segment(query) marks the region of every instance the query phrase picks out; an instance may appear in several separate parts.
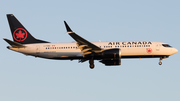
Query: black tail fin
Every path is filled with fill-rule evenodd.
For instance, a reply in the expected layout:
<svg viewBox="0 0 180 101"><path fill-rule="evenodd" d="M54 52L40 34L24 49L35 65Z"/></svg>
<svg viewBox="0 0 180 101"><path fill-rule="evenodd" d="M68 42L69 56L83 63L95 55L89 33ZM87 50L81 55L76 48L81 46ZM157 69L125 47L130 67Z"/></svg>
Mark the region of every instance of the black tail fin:
<svg viewBox="0 0 180 101"><path fill-rule="evenodd" d="M13 38L14 41L22 44L26 44L37 43L50 43L42 40L39 40L33 37L28 31L16 18L13 14L7 14L7 17L11 31Z"/></svg>

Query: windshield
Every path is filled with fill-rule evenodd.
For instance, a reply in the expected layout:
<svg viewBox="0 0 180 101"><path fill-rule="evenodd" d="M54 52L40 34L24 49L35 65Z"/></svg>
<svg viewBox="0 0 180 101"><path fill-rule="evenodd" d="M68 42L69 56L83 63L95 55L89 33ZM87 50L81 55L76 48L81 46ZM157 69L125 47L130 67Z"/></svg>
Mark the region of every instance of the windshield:
<svg viewBox="0 0 180 101"><path fill-rule="evenodd" d="M162 46L167 47L172 47L170 45L166 44L162 44Z"/></svg>

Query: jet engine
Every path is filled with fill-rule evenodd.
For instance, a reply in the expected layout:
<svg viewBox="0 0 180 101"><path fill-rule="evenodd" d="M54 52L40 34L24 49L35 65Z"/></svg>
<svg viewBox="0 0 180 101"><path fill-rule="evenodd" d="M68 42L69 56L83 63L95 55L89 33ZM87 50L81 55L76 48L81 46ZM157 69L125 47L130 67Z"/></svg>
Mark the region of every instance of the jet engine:
<svg viewBox="0 0 180 101"><path fill-rule="evenodd" d="M113 49L104 50L102 53L102 58L106 60L111 59L119 59L121 56L121 50L117 48Z"/></svg>
<svg viewBox="0 0 180 101"><path fill-rule="evenodd" d="M102 53L102 58L103 58L100 62L106 65L106 66L117 65L121 65L121 59L120 61L121 55L121 50L117 48L113 49L104 50Z"/></svg>
<svg viewBox="0 0 180 101"><path fill-rule="evenodd" d="M119 59L115 60L101 60L100 62L106 65L107 66L117 65L121 65L121 60Z"/></svg>

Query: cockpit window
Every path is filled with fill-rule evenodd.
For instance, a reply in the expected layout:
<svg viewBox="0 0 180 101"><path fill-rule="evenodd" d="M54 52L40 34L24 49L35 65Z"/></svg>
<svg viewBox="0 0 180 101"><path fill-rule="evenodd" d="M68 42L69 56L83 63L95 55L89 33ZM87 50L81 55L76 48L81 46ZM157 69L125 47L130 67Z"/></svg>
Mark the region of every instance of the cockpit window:
<svg viewBox="0 0 180 101"><path fill-rule="evenodd" d="M162 44L162 46L167 47L172 47L170 45L166 44Z"/></svg>

